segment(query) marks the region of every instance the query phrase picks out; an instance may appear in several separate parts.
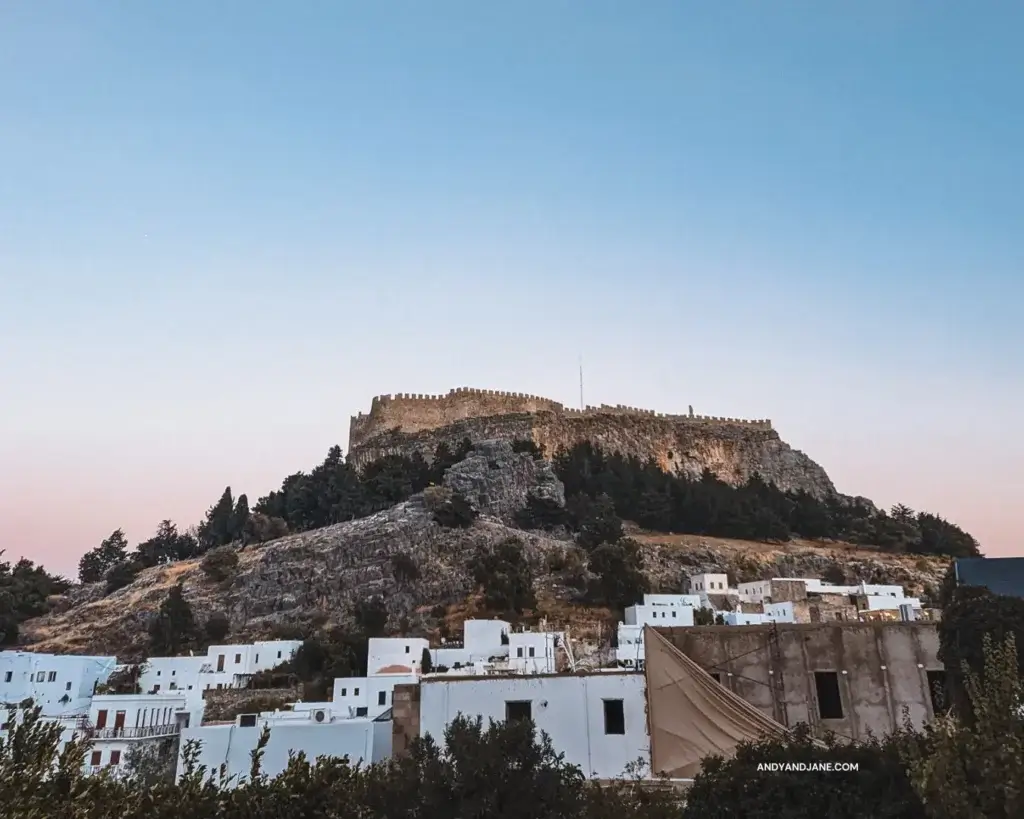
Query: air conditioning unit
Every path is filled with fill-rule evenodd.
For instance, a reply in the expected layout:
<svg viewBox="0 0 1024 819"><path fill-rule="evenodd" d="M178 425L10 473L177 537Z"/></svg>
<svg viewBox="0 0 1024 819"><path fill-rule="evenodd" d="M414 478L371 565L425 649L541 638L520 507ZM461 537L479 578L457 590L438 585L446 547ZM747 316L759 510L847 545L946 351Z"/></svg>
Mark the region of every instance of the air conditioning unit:
<svg viewBox="0 0 1024 819"><path fill-rule="evenodd" d="M311 711L311 720L317 723L322 723L329 722L329 713L327 709L318 709Z"/></svg>

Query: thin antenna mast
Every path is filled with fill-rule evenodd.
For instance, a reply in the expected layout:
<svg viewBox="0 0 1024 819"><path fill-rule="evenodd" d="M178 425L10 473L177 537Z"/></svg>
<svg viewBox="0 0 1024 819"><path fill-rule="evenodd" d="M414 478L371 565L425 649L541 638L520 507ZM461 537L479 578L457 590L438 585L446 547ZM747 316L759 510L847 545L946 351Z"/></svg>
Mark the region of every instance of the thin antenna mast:
<svg viewBox="0 0 1024 819"><path fill-rule="evenodd" d="M580 408L581 410L585 409L584 403L583 384L583 373L582 356L580 356L579 363L580 391Z"/></svg>

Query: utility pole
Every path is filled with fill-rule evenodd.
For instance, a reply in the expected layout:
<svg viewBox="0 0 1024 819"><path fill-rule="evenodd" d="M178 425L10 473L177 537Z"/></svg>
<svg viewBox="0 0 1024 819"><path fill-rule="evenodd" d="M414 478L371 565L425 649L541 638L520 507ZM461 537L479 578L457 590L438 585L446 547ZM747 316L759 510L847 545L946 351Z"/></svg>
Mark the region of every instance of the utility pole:
<svg viewBox="0 0 1024 819"><path fill-rule="evenodd" d="M583 382L583 375L582 356L580 356L579 363L579 374L580 382L579 380L580 390L580 408L582 411L585 407L584 405Z"/></svg>

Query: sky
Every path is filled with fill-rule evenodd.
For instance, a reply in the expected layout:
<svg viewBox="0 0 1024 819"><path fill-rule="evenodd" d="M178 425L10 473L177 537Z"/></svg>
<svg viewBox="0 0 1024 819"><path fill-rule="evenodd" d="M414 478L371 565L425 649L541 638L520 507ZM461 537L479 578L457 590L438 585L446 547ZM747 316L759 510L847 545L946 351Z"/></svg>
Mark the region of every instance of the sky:
<svg viewBox="0 0 1024 819"><path fill-rule="evenodd" d="M151 537L161 519L196 524L227 484L253 501L347 440L349 418L384 392L441 393L459 385L531 393L577 404L579 356L584 357L585 401L771 420L784 439L822 464L842 492L940 514L971 531L990 555L1023 554L1015 507L1024 495L1024 440L1019 425L1024 393L1024 49L1024 3L863 0L856 3L525 0L514 3L306 0L290 3L106 0L0 2L0 548L74 576L80 555L121 527L132 543Z"/></svg>

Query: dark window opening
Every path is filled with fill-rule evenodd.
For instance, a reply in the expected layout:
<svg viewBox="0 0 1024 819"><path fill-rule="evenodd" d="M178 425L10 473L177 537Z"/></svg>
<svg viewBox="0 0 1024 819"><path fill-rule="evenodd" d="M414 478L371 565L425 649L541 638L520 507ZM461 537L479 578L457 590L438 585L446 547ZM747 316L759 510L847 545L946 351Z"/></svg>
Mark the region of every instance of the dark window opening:
<svg viewBox="0 0 1024 819"><path fill-rule="evenodd" d="M927 675L928 687L934 714L939 715L946 713L948 709L946 691L945 670L928 670Z"/></svg>
<svg viewBox="0 0 1024 819"><path fill-rule="evenodd" d="M603 700L605 734L612 735L625 735L625 724L623 700Z"/></svg>
<svg viewBox="0 0 1024 819"><path fill-rule="evenodd" d="M242 714L239 718L239 727L256 727L257 716L256 714Z"/></svg>
<svg viewBox="0 0 1024 819"><path fill-rule="evenodd" d="M378 694L378 705L386 705L386 691L379 691Z"/></svg>
<svg viewBox="0 0 1024 819"><path fill-rule="evenodd" d="M721 672L711 672L710 675L715 681L717 683L721 684Z"/></svg>
<svg viewBox="0 0 1024 819"><path fill-rule="evenodd" d="M368 711L368 707L358 707L356 710L356 717L363 717L367 716Z"/></svg>
<svg viewBox="0 0 1024 819"><path fill-rule="evenodd" d="M506 701L506 721L521 720L527 720L532 719L532 714L531 701Z"/></svg>
<svg viewBox="0 0 1024 819"><path fill-rule="evenodd" d="M96 767L101 765L102 755L102 751L93 751L91 754L90 763L92 767Z"/></svg>
<svg viewBox="0 0 1024 819"><path fill-rule="evenodd" d="M844 716L837 672L815 672L815 681L820 719L842 719Z"/></svg>

